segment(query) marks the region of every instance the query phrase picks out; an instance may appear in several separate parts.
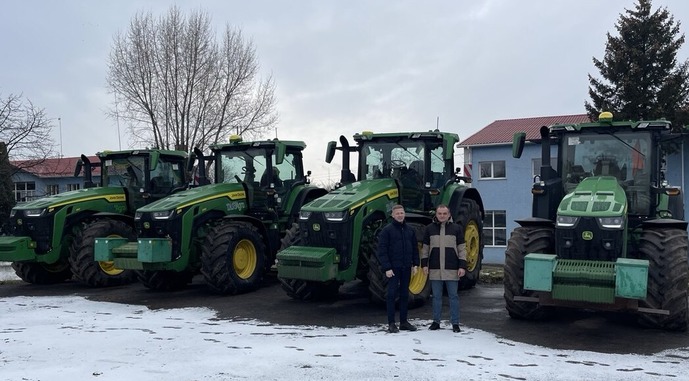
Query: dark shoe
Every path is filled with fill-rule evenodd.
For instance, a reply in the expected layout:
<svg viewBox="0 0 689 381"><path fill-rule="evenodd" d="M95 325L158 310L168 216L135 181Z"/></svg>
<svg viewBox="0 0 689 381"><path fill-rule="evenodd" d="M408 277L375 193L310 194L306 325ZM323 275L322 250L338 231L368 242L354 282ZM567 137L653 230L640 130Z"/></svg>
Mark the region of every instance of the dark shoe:
<svg viewBox="0 0 689 381"><path fill-rule="evenodd" d="M399 332L399 330L395 323L391 324L389 324L388 333L395 333Z"/></svg>
<svg viewBox="0 0 689 381"><path fill-rule="evenodd" d="M438 322L434 322L430 325L429 330L436 330L440 329L440 326Z"/></svg>
<svg viewBox="0 0 689 381"><path fill-rule="evenodd" d="M453 332L458 333L456 332L461 332L461 330L458 324L454 324L452 325L453 329Z"/></svg>
<svg viewBox="0 0 689 381"><path fill-rule="evenodd" d="M408 322L409 321L403 321L405 322L401 322L399 328L400 330L415 331L417 330L417 327L416 327Z"/></svg>

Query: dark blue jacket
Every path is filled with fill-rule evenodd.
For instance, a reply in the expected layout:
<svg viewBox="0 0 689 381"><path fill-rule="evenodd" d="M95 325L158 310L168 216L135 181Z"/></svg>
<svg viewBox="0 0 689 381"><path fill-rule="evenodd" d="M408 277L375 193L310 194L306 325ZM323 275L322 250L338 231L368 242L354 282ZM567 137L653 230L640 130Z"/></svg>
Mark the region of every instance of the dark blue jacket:
<svg viewBox="0 0 689 381"><path fill-rule="evenodd" d="M420 261L416 236L414 229L406 223L400 223L394 220L380 231L378 237L378 246L377 255L383 272L395 268L410 268L413 266L418 266Z"/></svg>

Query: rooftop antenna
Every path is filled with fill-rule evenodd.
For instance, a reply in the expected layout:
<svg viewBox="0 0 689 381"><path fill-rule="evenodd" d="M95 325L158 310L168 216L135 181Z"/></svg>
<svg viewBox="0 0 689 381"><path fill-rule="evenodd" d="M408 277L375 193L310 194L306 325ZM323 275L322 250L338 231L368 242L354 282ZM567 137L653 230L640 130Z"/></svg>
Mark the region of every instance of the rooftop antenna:
<svg viewBox="0 0 689 381"><path fill-rule="evenodd" d="M60 148L60 153L59 157L61 158L63 157L63 153L62 136L62 130L61 121L61 117L58 117L59 126L59 130Z"/></svg>
<svg viewBox="0 0 689 381"><path fill-rule="evenodd" d="M439 131L439 116L437 116L436 123L436 130Z"/></svg>

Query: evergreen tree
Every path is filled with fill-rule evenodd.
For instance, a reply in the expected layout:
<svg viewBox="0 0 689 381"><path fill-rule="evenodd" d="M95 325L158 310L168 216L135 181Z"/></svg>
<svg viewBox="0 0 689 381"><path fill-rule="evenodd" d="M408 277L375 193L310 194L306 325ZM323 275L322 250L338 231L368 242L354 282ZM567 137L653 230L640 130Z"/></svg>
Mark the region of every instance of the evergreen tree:
<svg viewBox="0 0 689 381"><path fill-rule="evenodd" d="M671 121L676 130L689 123L689 61L677 62L677 52L685 41L684 34L680 34L680 23L663 7L651 13L651 0L639 0L634 10L625 9L625 14L621 14L616 26L619 36L613 36L607 33L607 42L603 60L593 58L593 62L603 79L597 79L589 74L589 94L592 102L585 101L585 107L592 120L596 120L600 111L612 111L616 120L644 120L665 118Z"/></svg>
<svg viewBox="0 0 689 381"><path fill-rule="evenodd" d="M6 233L5 229L9 220L9 215L12 208L15 204L14 191L13 192L14 187L11 178L13 170L10 163L6 144L4 142L0 142L0 234Z"/></svg>

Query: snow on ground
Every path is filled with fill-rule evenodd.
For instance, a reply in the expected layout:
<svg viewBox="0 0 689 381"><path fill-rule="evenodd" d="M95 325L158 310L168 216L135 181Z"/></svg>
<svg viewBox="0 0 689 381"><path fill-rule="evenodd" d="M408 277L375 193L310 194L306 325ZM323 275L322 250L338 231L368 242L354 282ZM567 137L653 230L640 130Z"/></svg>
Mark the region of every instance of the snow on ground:
<svg viewBox="0 0 689 381"><path fill-rule="evenodd" d="M483 331L466 327L457 335L445 326L441 331L428 331L426 320L411 321L422 328L416 332L386 333L383 326L365 326L346 328L271 325L260 321L237 321L219 320L211 309L197 308L150 310L145 307L92 301L76 296L54 297L16 297L0 298L0 378L7 381L63 380L314 380L640 380L685 380L689 371L689 347L664 351L653 355L625 355L551 349L505 340Z"/></svg>

